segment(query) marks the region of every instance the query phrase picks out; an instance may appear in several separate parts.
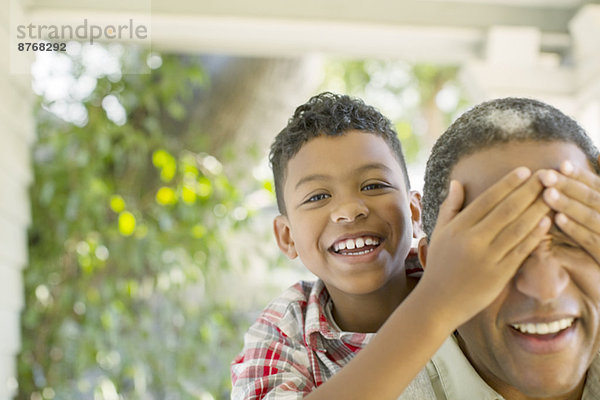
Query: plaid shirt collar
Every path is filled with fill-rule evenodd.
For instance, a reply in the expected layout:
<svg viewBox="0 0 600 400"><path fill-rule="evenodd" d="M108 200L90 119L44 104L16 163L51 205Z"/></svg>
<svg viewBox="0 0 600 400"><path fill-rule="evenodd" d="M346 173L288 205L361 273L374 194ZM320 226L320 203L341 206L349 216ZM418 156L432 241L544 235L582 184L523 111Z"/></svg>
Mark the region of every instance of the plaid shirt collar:
<svg viewBox="0 0 600 400"><path fill-rule="evenodd" d="M314 351L322 352L326 352L328 348L338 345L340 341L354 352L357 352L365 346L371 339L375 333L358 333L341 331L328 316L332 318L333 304L330 296L322 280L319 279L313 286L309 295L306 311L306 321L304 335L306 345Z"/></svg>
<svg viewBox="0 0 600 400"><path fill-rule="evenodd" d="M339 341L343 342L345 346L355 353L364 347L374 337L375 333L365 333L345 332L335 325L333 318L333 303L323 281L318 279L311 289L306 310L306 316L304 336L306 345L314 351L325 352L332 346L339 346ZM423 270L418 259L416 248L411 248L409 253L405 262L405 270L408 277L418 278L422 275Z"/></svg>

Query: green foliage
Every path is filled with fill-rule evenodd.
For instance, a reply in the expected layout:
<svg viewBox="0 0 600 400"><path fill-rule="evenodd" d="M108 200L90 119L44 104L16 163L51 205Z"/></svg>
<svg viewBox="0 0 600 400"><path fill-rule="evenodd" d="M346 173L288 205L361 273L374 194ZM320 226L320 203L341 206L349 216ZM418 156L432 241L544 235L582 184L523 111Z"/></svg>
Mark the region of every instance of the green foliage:
<svg viewBox="0 0 600 400"><path fill-rule="evenodd" d="M172 55L150 55L130 47L123 51L105 50L104 58L115 56L120 63L145 63L148 56L158 68L145 75L122 75L117 71L95 71L90 67L109 63L85 61L85 50L56 55L51 65L68 65L69 88L60 97L50 96L51 90L37 89L40 95L36 115L38 138L33 154L34 184L31 189L33 223L29 235L29 267L24 271L26 306L22 318L22 351L18 358L19 399L225 399L230 395L229 363L242 346L242 334L251 322L240 310L248 305L233 305L223 293L227 271L236 263L250 266L252 254L227 248L231 234L250 231L252 225L265 225L246 202L251 192L274 197L272 182L244 179L244 193L224 174L222 164L212 155L199 152L209 133L200 134L202 127L190 126L191 112L197 94L209 81L197 59ZM412 67L396 61L333 61L327 64L325 89L349 93L378 105L395 123L409 162L415 159L423 147L417 112L432 100L453 78L456 70L425 66ZM270 255L259 254L262 265L281 264ZM269 244L277 254L275 244L251 232L251 240ZM55 78L46 76L45 81L52 83Z"/></svg>
<svg viewBox="0 0 600 400"><path fill-rule="evenodd" d="M31 190L33 222L30 232L30 263L25 272L26 307L22 319L22 351L18 359L19 399L114 399L196 399L227 398L230 386L228 366L241 344L241 334L249 323L217 295L219 271L227 270L229 261L224 237L244 227L244 221L253 212L244 208L243 196L223 173L220 162L210 155L191 151L175 130L187 117L186 101L208 81L201 65L192 59L163 54L161 67L149 74L116 76L97 74L95 88L83 99L52 100L41 95L36 115L38 138L34 151L35 182ZM86 116L81 124L69 123L50 112L58 104L83 104ZM74 81L90 77L80 54L71 57ZM126 121L111 117L106 99L113 95L125 110ZM146 54L128 48L127 56L144 63Z"/></svg>

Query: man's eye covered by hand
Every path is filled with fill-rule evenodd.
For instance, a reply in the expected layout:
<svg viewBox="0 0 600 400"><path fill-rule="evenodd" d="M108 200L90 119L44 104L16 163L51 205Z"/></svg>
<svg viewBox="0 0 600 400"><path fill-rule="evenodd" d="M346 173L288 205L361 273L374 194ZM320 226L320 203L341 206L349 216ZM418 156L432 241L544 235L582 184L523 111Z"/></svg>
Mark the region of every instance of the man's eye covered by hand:
<svg viewBox="0 0 600 400"><path fill-rule="evenodd" d="M441 206L436 225L427 253L424 281L433 285L451 288L455 287L453 280L460 279L465 297L460 308L465 312L458 323L462 323L492 301L500 292L514 275L521 264L546 236L552 224L547 214L551 210L541 197L544 186L540 183L539 172L532 173L528 168L520 167L508 173L494 184L475 196L469 196L462 184L455 180L451 181L448 196ZM457 295L448 293L447 298L457 299ZM437 282L429 282L428 276L434 277ZM464 281L464 276L469 276L468 284ZM481 292L480 287L486 287L486 292ZM479 267L473 269L473 264Z"/></svg>
<svg viewBox="0 0 600 400"><path fill-rule="evenodd" d="M546 188L543 193L543 199L555 213L554 221L559 228L574 241L589 253L596 261L600 264L600 177L591 171L576 167L568 161L561 162L559 171L545 170L540 173L540 180Z"/></svg>

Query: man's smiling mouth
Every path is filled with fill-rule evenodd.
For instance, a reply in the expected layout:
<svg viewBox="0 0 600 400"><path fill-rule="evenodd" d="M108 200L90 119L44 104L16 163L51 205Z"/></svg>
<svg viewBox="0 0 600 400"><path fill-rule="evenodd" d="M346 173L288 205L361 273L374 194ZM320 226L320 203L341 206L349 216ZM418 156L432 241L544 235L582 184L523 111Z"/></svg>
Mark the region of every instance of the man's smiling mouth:
<svg viewBox="0 0 600 400"><path fill-rule="evenodd" d="M330 248L331 251L337 254L343 255L354 256L367 254L375 250L380 245L381 239L376 237L366 235L360 237L344 239L335 242Z"/></svg>
<svg viewBox="0 0 600 400"><path fill-rule="evenodd" d="M545 335L550 334L554 334L571 327L576 318L562 318L564 319L556 320L551 322L545 323L532 323L512 324L511 326L517 330L523 333L528 334Z"/></svg>
<svg viewBox="0 0 600 400"><path fill-rule="evenodd" d="M512 331L511 336L522 349L531 354L549 354L564 351L574 344L577 339L578 325L579 318L575 317L558 317L555 319L542 322L534 321L510 324Z"/></svg>

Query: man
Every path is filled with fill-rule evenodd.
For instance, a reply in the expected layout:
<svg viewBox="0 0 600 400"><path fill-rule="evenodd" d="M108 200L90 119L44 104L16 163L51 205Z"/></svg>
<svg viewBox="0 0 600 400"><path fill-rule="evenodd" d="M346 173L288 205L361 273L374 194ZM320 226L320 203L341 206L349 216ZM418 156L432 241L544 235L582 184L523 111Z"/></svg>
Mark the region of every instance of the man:
<svg viewBox="0 0 600 400"><path fill-rule="evenodd" d="M459 250L470 251L479 245L472 239L472 226L445 223L434 230L439 208L448 192L453 198L458 193L464 195L463 208L476 201L477 197L515 167L525 166L533 172L531 179L538 180L553 224L546 236L521 264L519 270L491 304L460 327L435 355L427 367L436 398L452 400L523 399L600 399L600 243L600 187L598 151L577 123L552 106L533 100L507 98L483 103L461 116L436 142L427 165L423 201L423 225L429 240L421 239L419 255L427 275L427 265L438 260L428 258L428 254L440 253L438 249L450 243ZM504 240L499 234L494 240Z"/></svg>

